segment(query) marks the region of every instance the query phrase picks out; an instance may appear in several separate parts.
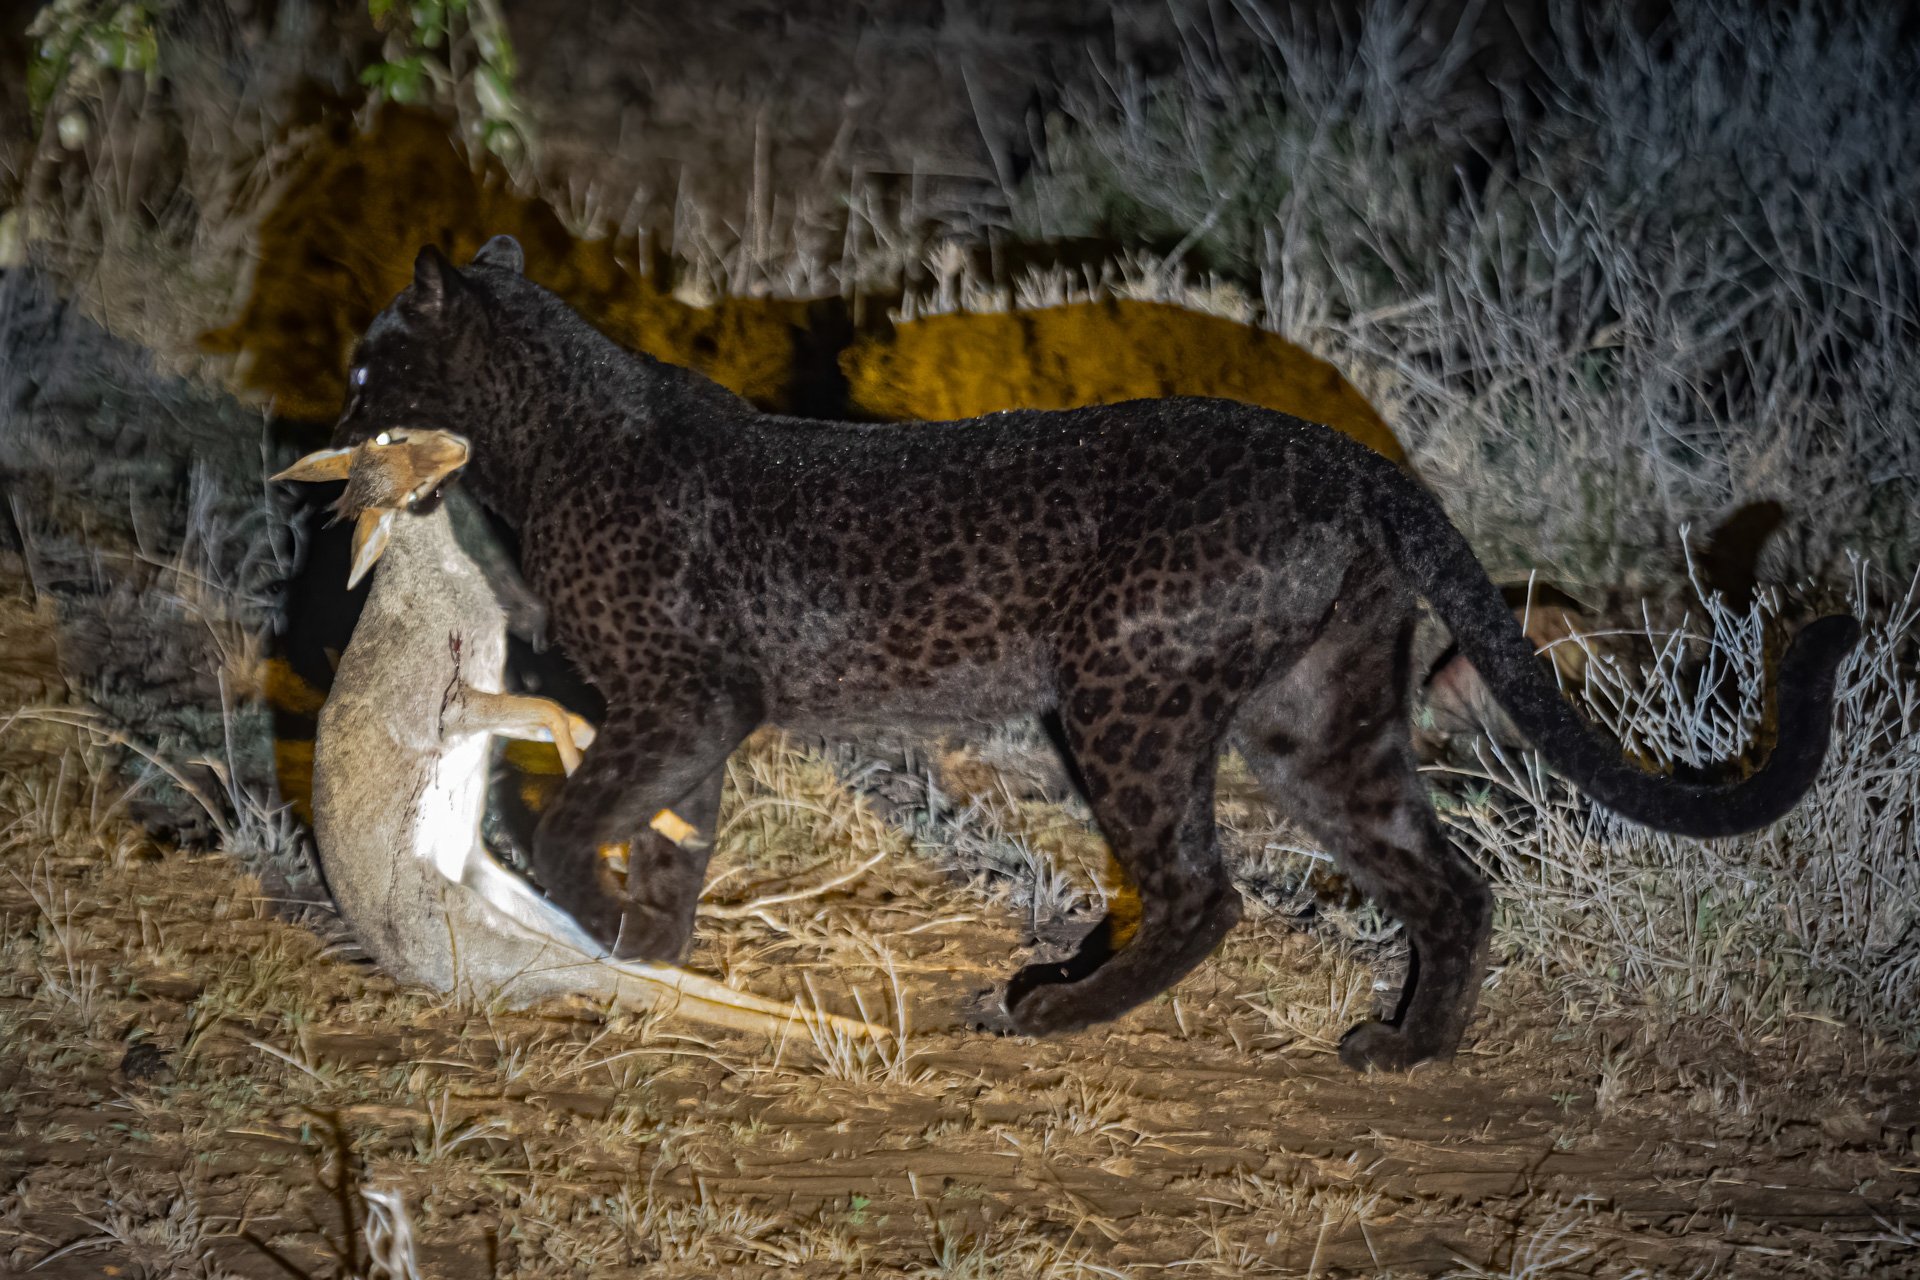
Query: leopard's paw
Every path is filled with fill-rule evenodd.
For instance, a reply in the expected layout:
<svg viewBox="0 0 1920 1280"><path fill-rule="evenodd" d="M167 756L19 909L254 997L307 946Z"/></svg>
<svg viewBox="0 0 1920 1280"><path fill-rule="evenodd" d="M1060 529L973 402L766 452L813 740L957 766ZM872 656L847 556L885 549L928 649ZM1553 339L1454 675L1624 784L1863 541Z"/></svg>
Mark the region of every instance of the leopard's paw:
<svg viewBox="0 0 1920 1280"><path fill-rule="evenodd" d="M692 922L684 913L667 911L646 903L633 901L628 903L620 919L612 953L616 959L672 963L681 959L691 940Z"/></svg>
<svg viewBox="0 0 1920 1280"><path fill-rule="evenodd" d="M956 1010L960 1025L970 1030L1003 1036L1013 1034L1014 1030L1000 991L994 987L978 988L960 1002Z"/></svg>
<svg viewBox="0 0 1920 1280"><path fill-rule="evenodd" d="M1009 983L1006 1002L1008 1027L1017 1034L1041 1037L1076 1031L1102 1019L1088 1014L1074 984L1059 982L1055 977L1061 966L1056 964L1029 967L1018 972Z"/></svg>
<svg viewBox="0 0 1920 1280"><path fill-rule="evenodd" d="M603 946L613 949L622 929L622 916L630 907L624 884L624 865L617 856L619 848L604 849L588 866L563 865L556 868L550 858L542 859L543 849L540 839L536 834L532 857L536 876L551 902L574 919L582 929Z"/></svg>
<svg viewBox="0 0 1920 1280"><path fill-rule="evenodd" d="M549 898L575 920L587 934L613 951L622 928L622 914L626 906L625 894L609 895L599 892L568 894L563 891L549 891Z"/></svg>
<svg viewBox="0 0 1920 1280"><path fill-rule="evenodd" d="M1358 1072L1373 1069L1382 1071L1403 1072L1440 1054L1433 1047L1418 1044L1397 1027L1381 1021L1368 1021L1354 1026L1342 1037L1338 1052L1341 1063Z"/></svg>

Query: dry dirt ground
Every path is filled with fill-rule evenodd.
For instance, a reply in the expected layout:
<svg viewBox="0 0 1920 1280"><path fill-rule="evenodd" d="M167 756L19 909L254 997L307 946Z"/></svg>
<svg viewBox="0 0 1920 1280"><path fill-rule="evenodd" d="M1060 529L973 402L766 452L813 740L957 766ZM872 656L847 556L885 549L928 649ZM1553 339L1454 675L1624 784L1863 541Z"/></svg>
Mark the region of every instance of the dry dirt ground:
<svg viewBox="0 0 1920 1280"><path fill-rule="evenodd" d="M1354 1076L1336 1063L1332 1042L1395 975L1393 951L1334 940L1307 919L1254 908L1223 950L1176 990L1110 1027L1040 1043L972 1030L964 1011L1056 926L927 834L903 830L823 758L764 733L737 757L696 964L761 992L866 1015L902 1031L896 1046L846 1042L797 1022L783 1039L719 1034L673 1017L560 1007L521 1012L467 1008L396 987L365 965L324 915L289 921L225 855L154 847L124 820L100 749L42 718L11 716L0 741L0 1272L40 1277L376 1275L409 1230L422 1275L870 1276L1609 1275L1891 1275L1920 1273L1920 1087L1912 1058L1845 1027L1800 1020L1763 1039L1645 1009L1596 1009L1561 999L1517 957L1497 972L1461 1059L1401 1076ZM995 823L1065 877L1043 903L1088 896L1101 846L1071 812L1002 792ZM0 679L8 709L56 695L45 618L16 585L0 605ZM1262 817L1229 776L1221 814L1233 840L1260 838ZM954 767L947 774L992 802L991 769ZM832 893L806 891L886 854Z"/></svg>

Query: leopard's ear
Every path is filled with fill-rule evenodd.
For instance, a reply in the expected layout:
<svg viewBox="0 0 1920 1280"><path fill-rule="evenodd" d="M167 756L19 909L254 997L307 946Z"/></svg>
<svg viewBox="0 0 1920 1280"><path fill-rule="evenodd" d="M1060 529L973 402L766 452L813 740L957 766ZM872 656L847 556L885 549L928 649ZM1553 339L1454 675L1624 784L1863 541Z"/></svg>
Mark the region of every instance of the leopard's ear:
<svg viewBox="0 0 1920 1280"><path fill-rule="evenodd" d="M458 270L446 258L437 246L430 244L421 249L416 259L412 289L415 304L424 312L431 314L443 311L448 298L465 283Z"/></svg>
<svg viewBox="0 0 1920 1280"><path fill-rule="evenodd" d="M500 234L492 237L481 247L470 262L470 267L489 267L502 268L517 274L525 274L525 261L523 249L516 239L510 235Z"/></svg>

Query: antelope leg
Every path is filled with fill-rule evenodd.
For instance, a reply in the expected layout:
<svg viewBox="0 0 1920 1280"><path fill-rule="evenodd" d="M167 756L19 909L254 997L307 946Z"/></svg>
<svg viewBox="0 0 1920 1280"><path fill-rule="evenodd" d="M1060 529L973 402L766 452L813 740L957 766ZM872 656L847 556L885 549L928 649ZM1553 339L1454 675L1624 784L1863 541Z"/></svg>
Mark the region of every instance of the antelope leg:
<svg viewBox="0 0 1920 1280"><path fill-rule="evenodd" d="M783 1033L797 1023L819 1025L876 1040L891 1037L890 1030L859 1020L765 998L675 965L613 959L565 913L483 852L469 862L461 885L480 896L514 927L550 946L583 968L599 967L633 983L643 992L645 1005L712 1025L772 1035ZM583 971L581 987L591 991L596 984Z"/></svg>
<svg viewBox="0 0 1920 1280"><path fill-rule="evenodd" d="M528 695L481 691L468 686L463 691L464 708L459 716L457 727L466 731L489 733L526 740L552 742L558 751L565 771L570 774L578 768L583 750L593 742L594 730L588 722L549 699Z"/></svg>

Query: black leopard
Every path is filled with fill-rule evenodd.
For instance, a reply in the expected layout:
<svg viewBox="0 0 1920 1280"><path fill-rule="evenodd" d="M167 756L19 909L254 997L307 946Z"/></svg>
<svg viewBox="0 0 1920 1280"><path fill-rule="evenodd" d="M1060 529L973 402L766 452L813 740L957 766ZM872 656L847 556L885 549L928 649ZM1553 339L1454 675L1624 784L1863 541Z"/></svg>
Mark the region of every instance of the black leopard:
<svg viewBox="0 0 1920 1280"><path fill-rule="evenodd" d="M674 959L688 946L728 754L763 721L799 728L910 720L985 722L1042 712L1142 905L1130 937L1103 921L1066 963L1030 966L1011 979L1005 1001L1013 1029L1047 1035L1110 1019L1171 986L1210 953L1242 912L1215 838L1214 775L1222 750L1237 746L1266 789L1408 933L1415 963L1392 1019L1355 1026L1340 1047L1348 1065L1402 1068L1456 1049L1483 975L1491 909L1488 885L1443 836L1413 765L1406 714L1415 593L1432 603L1517 725L1558 770L1610 809L1654 828L1709 838L1770 824L1808 789L1827 751L1836 667L1859 633L1852 617L1825 617L1803 629L1781 667L1778 745L1763 770L1736 785L1687 785L1644 772L1573 713L1541 669L1502 598L1435 500L1396 466L1327 427L1222 399L1174 398L914 425L821 422L763 413L697 373L619 347L525 274L518 244L497 236L461 271L428 247L411 283L369 327L356 353L336 443L350 445L391 427L441 428L469 438L473 459L462 482L519 534L525 579L548 606L553 634L607 698L598 737L537 828L533 864L552 897L624 957ZM668 809L696 833L676 841L649 820ZM629 852L624 881L604 852Z"/></svg>

